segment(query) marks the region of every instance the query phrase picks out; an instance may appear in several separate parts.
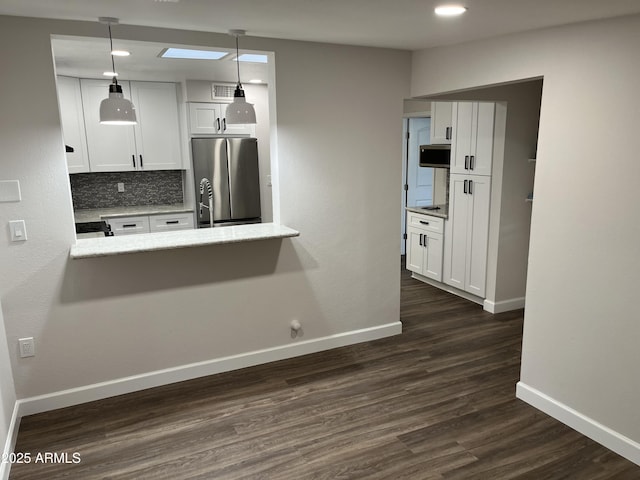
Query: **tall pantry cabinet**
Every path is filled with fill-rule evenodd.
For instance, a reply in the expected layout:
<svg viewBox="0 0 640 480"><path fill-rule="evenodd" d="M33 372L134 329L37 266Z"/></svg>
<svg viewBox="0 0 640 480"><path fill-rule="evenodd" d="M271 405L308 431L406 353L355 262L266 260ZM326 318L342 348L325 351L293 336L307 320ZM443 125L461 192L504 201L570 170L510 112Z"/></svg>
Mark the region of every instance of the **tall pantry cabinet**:
<svg viewBox="0 0 640 480"><path fill-rule="evenodd" d="M491 178L494 134L495 104L482 102L459 102L453 104L452 117L452 127L453 131L449 191L449 216L446 227L443 260L443 282L478 297L485 297L490 206Z"/></svg>

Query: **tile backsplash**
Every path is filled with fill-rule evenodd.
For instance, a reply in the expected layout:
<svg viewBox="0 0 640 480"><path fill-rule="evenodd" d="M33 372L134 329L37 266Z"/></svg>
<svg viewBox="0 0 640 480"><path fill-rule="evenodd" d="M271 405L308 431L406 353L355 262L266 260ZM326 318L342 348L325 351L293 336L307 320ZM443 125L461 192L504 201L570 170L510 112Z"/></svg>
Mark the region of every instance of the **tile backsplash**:
<svg viewBox="0 0 640 480"><path fill-rule="evenodd" d="M130 206L175 204L183 202L182 170L165 170L163 171L131 172L113 172L70 174L70 180L74 209L102 208ZM118 183L124 183L124 192L118 192Z"/></svg>

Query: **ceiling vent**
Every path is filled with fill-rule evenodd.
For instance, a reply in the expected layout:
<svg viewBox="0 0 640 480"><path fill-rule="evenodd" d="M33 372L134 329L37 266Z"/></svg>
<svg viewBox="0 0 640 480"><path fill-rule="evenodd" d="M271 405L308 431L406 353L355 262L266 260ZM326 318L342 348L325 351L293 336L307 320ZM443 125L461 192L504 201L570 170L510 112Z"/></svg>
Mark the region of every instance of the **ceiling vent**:
<svg viewBox="0 0 640 480"><path fill-rule="evenodd" d="M212 83L212 100L217 101L232 101L234 96L235 84L229 83L230 84L220 83Z"/></svg>

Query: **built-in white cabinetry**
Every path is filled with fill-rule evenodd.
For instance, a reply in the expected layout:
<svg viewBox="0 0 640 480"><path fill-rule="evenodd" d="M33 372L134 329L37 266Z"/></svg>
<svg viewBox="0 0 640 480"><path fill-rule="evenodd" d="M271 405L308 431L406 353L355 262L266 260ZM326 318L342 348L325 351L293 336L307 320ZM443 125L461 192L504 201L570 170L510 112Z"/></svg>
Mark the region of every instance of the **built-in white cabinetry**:
<svg viewBox="0 0 640 480"><path fill-rule="evenodd" d="M450 169L451 173L482 175L491 175L494 135L495 104L484 102L455 102L452 108L452 121L454 134L451 151L451 162Z"/></svg>
<svg viewBox="0 0 640 480"><path fill-rule="evenodd" d="M186 213L176 213L149 215L143 215L127 217L117 217L106 219L112 231L116 236L122 235L146 233L163 232L178 230L194 229L194 224L193 213L190 212Z"/></svg>
<svg viewBox="0 0 640 480"><path fill-rule="evenodd" d="M108 87L111 82L107 80L80 79L90 169L94 172L183 169L180 145L180 131L176 87L174 83L154 82L120 82L125 98L131 98L136 110L138 124L133 126L103 125L99 123L99 108L101 101L108 96Z"/></svg>
<svg viewBox="0 0 640 480"><path fill-rule="evenodd" d="M453 127L452 120L452 110L455 103L450 102L431 102L431 125L430 140L431 144L451 144Z"/></svg>
<svg viewBox="0 0 640 480"><path fill-rule="evenodd" d="M75 151L66 153L68 169L69 173L82 173L90 171L88 156L84 121L83 116L82 100L79 79L75 78L61 76L57 78L57 86L60 112L64 143L68 146L72 147Z"/></svg>
<svg viewBox="0 0 640 480"><path fill-rule="evenodd" d="M191 135L218 135L241 136L255 136L255 129L254 125L246 124L227 124L226 119L226 111L228 104L220 103L199 103L193 102L189 104L189 130Z"/></svg>
<svg viewBox="0 0 640 480"><path fill-rule="evenodd" d="M407 212L407 248L406 267L407 269L425 277L438 281L442 281L443 242L444 220L441 218L410 212Z"/></svg>
<svg viewBox="0 0 640 480"><path fill-rule="evenodd" d="M443 282L479 297L484 297L485 293L490 205L491 180L489 176L452 174L450 178L449 201L449 217L445 234L446 240L444 247Z"/></svg>

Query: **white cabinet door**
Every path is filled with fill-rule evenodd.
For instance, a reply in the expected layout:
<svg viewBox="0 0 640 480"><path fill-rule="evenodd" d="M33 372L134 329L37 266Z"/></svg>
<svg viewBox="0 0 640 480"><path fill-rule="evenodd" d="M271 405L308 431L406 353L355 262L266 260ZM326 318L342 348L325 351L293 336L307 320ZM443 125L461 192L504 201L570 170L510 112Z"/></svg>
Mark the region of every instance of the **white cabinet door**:
<svg viewBox="0 0 640 480"><path fill-rule="evenodd" d="M228 104L208 103L189 103L189 112L190 126L189 130L191 135L218 135L241 136L255 136L255 126L242 124L227 124L225 116Z"/></svg>
<svg viewBox="0 0 640 480"><path fill-rule="evenodd" d="M427 233L423 238L423 242L426 246L425 262L423 268L423 275L426 277L431 278L437 281L442 281L443 249L443 235L439 234Z"/></svg>
<svg viewBox="0 0 640 480"><path fill-rule="evenodd" d="M424 254L424 249L422 245L422 236L425 232L423 230L412 227L407 227L407 245L406 268L409 270L419 274L423 274Z"/></svg>
<svg viewBox="0 0 640 480"><path fill-rule="evenodd" d="M479 102L459 102L454 104L452 121L454 132L451 153L451 173L482 175L491 175L493 148L493 142L495 107L495 103Z"/></svg>
<svg viewBox="0 0 640 480"><path fill-rule="evenodd" d="M465 290L474 295L481 297L485 296L489 225L491 177L474 175L469 177L468 187L470 200L468 214L469 228L470 232L468 238L469 243L467 257Z"/></svg>
<svg viewBox="0 0 640 480"><path fill-rule="evenodd" d="M108 87L112 81L106 80L100 80L80 79L89 162L92 172L127 171L136 170L137 164L134 131L131 126L123 125L101 125L99 119L99 109L101 101L108 97ZM120 82L125 98L131 99L128 82Z"/></svg>
<svg viewBox="0 0 640 480"><path fill-rule="evenodd" d="M449 102L431 102L431 144L452 144L452 109L455 103Z"/></svg>
<svg viewBox="0 0 640 480"><path fill-rule="evenodd" d="M172 83L148 82L131 82L131 92L134 105L136 109L138 124L134 127L137 155L137 168L144 170L159 170L182 169L182 158L180 146L180 131L176 85Z"/></svg>
<svg viewBox="0 0 640 480"><path fill-rule="evenodd" d="M452 174L450 181L449 216L445 237L443 275L443 282L480 297L485 296L490 202L491 179L487 176L466 175Z"/></svg>
<svg viewBox="0 0 640 480"><path fill-rule="evenodd" d="M82 100L79 81L77 78L65 77L57 77L57 88L64 143L75 150L66 154L68 169L69 173L82 173L90 171L87 149L85 127L82 106Z"/></svg>
<svg viewBox="0 0 640 480"><path fill-rule="evenodd" d="M449 192L449 216L446 225L443 266L443 282L454 287L464 290L465 286L468 226L468 209L469 197L466 191L468 182L467 176L451 174Z"/></svg>
<svg viewBox="0 0 640 480"><path fill-rule="evenodd" d="M220 134L222 127L222 116L219 104L209 103L189 103L189 118L190 122L189 127L190 134L195 135L211 135Z"/></svg>

